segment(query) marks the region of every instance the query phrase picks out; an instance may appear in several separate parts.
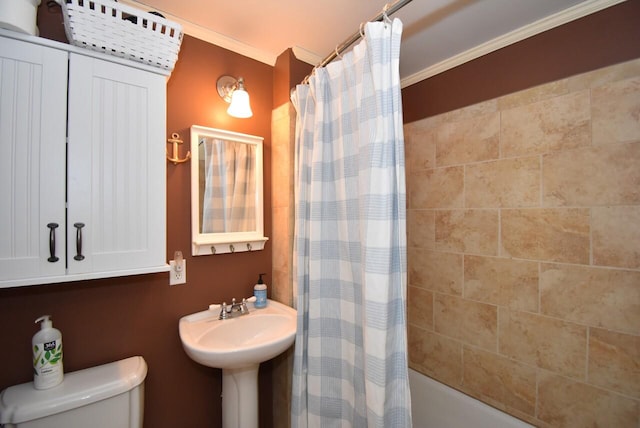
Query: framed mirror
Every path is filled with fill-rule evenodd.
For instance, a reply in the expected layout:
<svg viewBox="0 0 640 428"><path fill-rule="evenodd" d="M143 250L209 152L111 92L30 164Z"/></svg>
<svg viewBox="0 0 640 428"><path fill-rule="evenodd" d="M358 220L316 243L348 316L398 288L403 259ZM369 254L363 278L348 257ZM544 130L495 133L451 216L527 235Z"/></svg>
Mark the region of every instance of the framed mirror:
<svg viewBox="0 0 640 428"><path fill-rule="evenodd" d="M229 131L195 125L191 126L191 145L192 255L207 255L262 250L268 238L264 236L263 209L263 138Z"/></svg>

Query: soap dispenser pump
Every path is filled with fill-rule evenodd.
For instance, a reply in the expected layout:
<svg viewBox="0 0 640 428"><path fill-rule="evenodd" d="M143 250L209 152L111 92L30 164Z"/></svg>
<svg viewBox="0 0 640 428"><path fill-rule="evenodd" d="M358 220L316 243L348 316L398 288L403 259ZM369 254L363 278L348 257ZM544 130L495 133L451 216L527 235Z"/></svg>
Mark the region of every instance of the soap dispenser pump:
<svg viewBox="0 0 640 428"><path fill-rule="evenodd" d="M64 375L63 368L63 361L62 336L60 331L52 327L52 322L49 315L45 315L36 319L35 323L41 322L40 330L33 336L32 342L34 379L34 387L39 390L51 388L61 383Z"/></svg>
<svg viewBox="0 0 640 428"><path fill-rule="evenodd" d="M266 273L260 273L259 278L257 283L254 287L254 295L256 299L254 304L255 308L265 308L267 305L267 287L264 283L262 277Z"/></svg>

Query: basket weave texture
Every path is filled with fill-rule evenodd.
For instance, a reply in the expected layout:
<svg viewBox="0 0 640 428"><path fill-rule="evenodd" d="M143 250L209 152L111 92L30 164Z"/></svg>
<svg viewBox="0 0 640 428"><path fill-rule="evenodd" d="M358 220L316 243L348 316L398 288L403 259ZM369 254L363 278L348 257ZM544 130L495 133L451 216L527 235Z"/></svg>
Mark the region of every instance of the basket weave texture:
<svg viewBox="0 0 640 428"><path fill-rule="evenodd" d="M171 71L174 67L183 37L181 25L156 15L139 10L127 5L121 4L113 0L61 0L61 4L63 12L65 31L69 42L74 45L147 64L156 67Z"/></svg>

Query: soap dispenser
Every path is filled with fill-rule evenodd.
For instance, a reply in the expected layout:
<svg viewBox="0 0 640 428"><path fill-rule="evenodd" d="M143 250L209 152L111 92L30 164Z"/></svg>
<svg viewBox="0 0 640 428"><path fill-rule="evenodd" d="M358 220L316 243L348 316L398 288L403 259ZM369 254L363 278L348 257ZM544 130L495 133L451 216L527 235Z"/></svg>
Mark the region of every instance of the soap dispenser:
<svg viewBox="0 0 640 428"><path fill-rule="evenodd" d="M266 273L259 274L259 278L257 283L254 287L254 295L256 299L254 304L255 308L265 308L267 305L267 287L264 283L262 277Z"/></svg>
<svg viewBox="0 0 640 428"><path fill-rule="evenodd" d="M52 327L52 322L49 315L45 315L38 318L35 323L41 322L40 330L34 335L32 341L34 380L34 384L35 388L40 390L54 387L61 383L64 375L63 368L63 363L62 336L60 331Z"/></svg>

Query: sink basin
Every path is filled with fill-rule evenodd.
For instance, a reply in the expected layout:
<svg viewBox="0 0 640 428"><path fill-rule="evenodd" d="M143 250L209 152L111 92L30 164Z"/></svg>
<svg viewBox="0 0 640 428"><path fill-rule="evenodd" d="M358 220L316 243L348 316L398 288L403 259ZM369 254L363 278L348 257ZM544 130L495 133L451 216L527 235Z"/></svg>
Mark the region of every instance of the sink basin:
<svg viewBox="0 0 640 428"><path fill-rule="evenodd" d="M206 366L223 369L234 369L253 366L273 358L288 349L294 342L296 330L296 310L273 300L268 300L267 308L255 309L250 304L250 312L246 315L237 315L233 318L222 320L218 320L219 310L208 310L185 316L179 320L179 334L185 351L190 358L197 362Z"/></svg>
<svg viewBox="0 0 640 428"><path fill-rule="evenodd" d="M260 363L268 360L287 350L295 340L297 317L297 311L276 301L268 300L267 308L255 309L252 303L248 303L249 313L222 320L218 320L220 309L211 309L182 317L179 321L179 334L185 351L190 358L203 365L222 369L222 428L258 428L258 371Z"/></svg>

